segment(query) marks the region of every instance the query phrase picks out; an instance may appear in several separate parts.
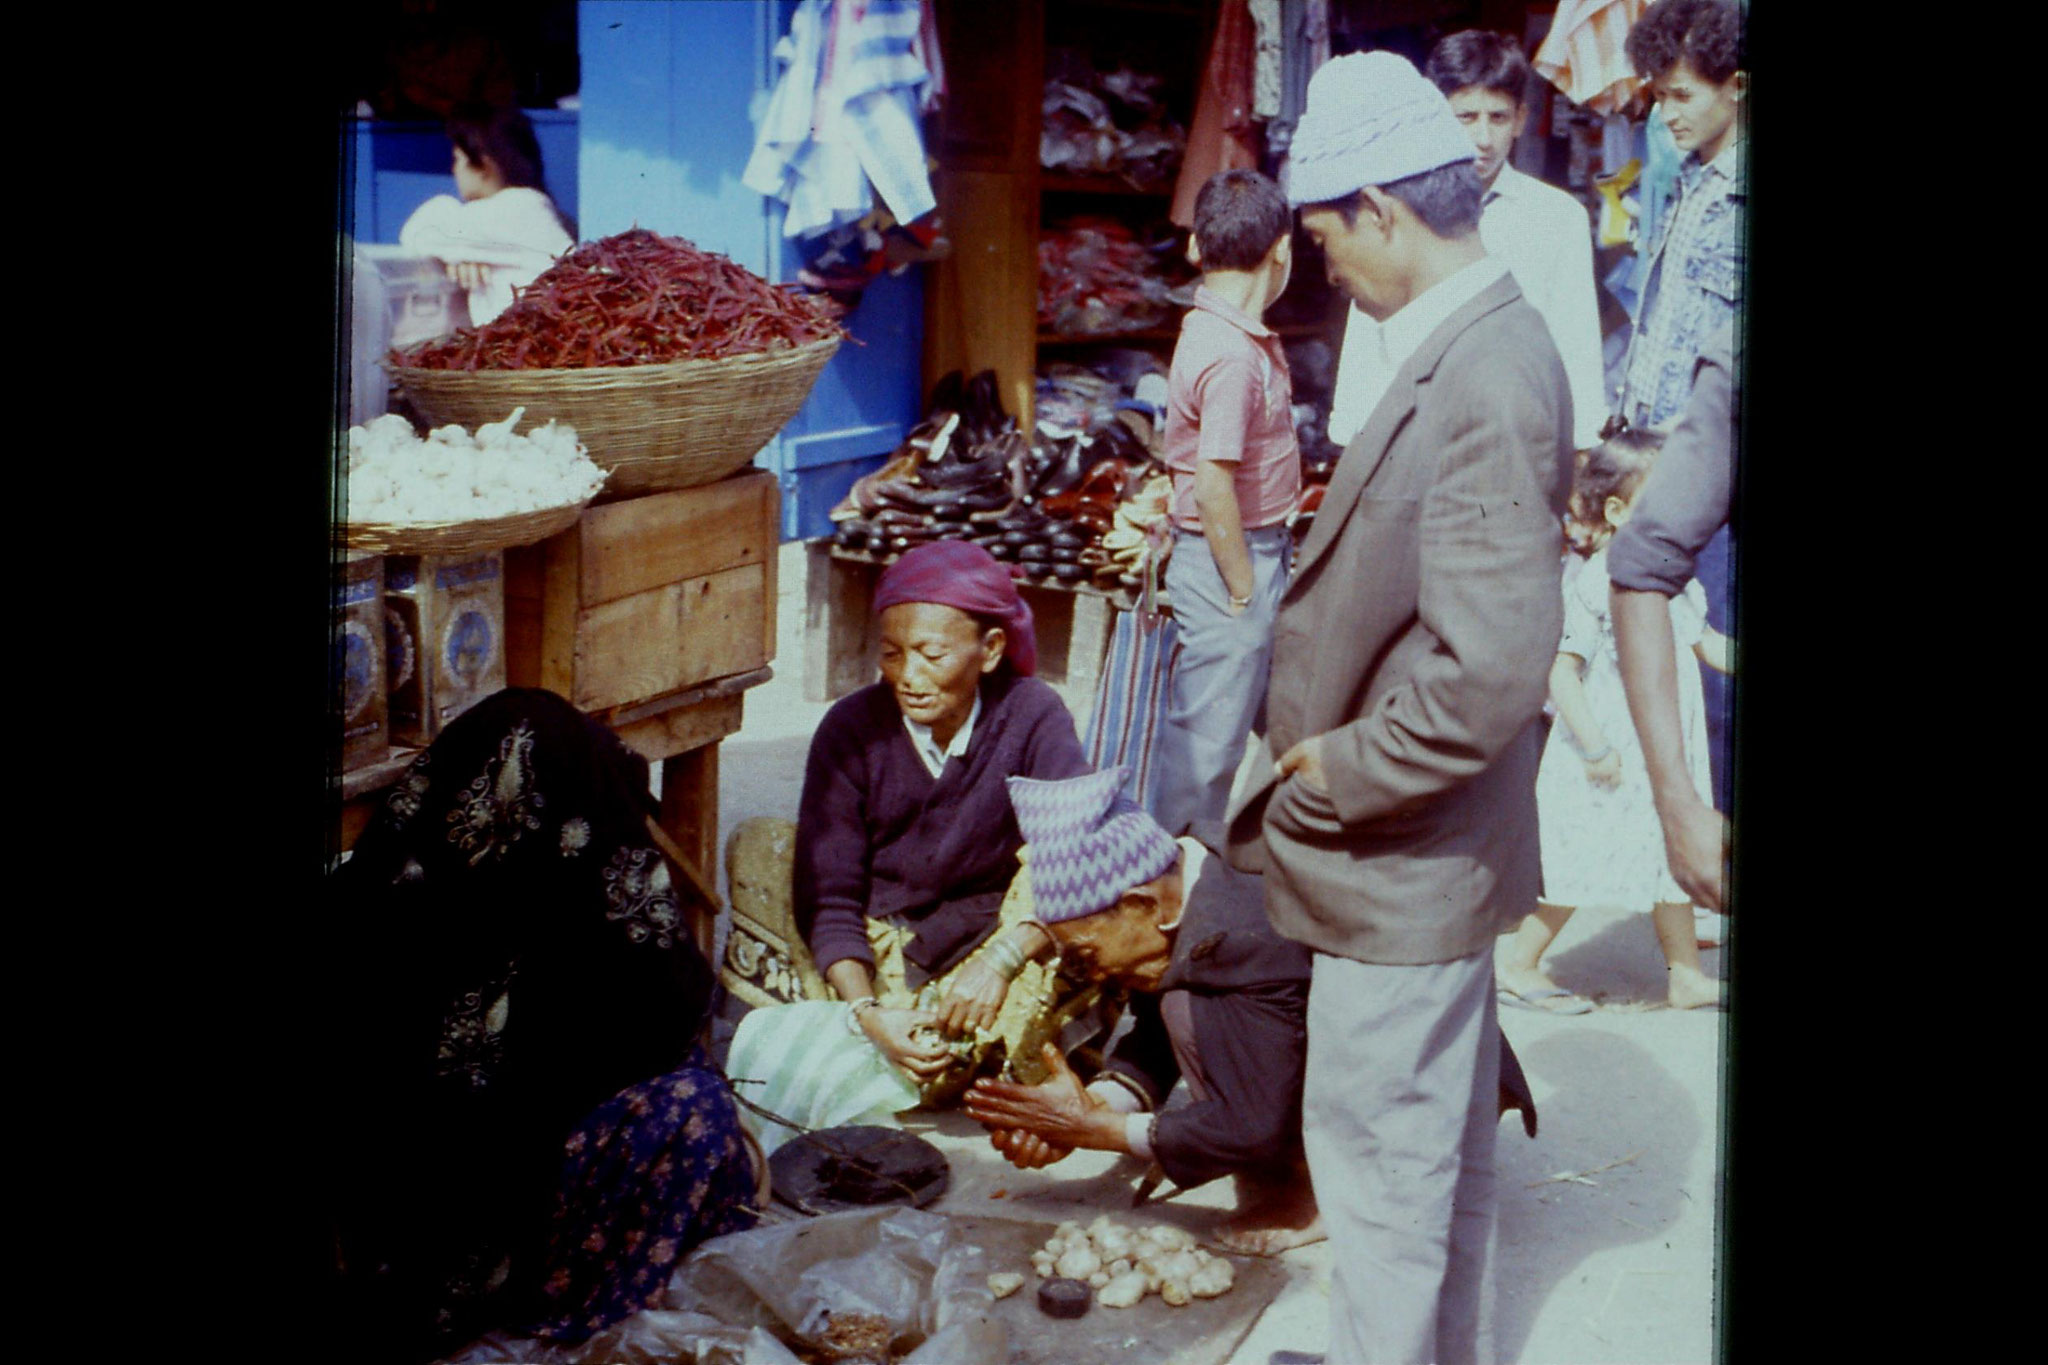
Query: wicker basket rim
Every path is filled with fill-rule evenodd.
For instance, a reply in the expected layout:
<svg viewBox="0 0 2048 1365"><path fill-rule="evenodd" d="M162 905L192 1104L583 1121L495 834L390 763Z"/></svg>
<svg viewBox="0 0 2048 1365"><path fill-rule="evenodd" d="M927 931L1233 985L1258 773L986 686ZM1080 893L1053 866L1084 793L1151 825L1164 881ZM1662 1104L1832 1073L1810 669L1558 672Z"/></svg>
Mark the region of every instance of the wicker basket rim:
<svg viewBox="0 0 2048 1365"><path fill-rule="evenodd" d="M462 529L482 529L499 525L511 525L524 521L557 515L573 510L580 511L590 505L596 494L591 497L525 511L457 521L438 521L398 522L358 520L352 517L342 525L349 529L369 532L424 533Z"/></svg>
<svg viewBox="0 0 2048 1365"><path fill-rule="evenodd" d="M790 348L751 352L716 358L686 358L673 361L641 364L554 368L486 369L472 370L393 364L388 357L378 363L392 375L447 375L469 380L483 376L524 379L567 379L597 375L652 374L699 368L734 369L798 361L838 347L843 338L831 336ZM415 352L441 339L437 338L414 344L407 353Z"/></svg>

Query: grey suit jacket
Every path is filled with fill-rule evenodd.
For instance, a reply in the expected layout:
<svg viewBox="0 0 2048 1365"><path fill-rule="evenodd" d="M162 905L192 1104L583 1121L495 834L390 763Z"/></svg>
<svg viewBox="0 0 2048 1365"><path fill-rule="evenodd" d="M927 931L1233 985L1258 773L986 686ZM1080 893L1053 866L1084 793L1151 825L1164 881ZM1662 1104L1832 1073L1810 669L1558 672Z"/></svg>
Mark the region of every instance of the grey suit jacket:
<svg viewBox="0 0 2048 1365"><path fill-rule="evenodd" d="M1269 916L1280 933L1322 952L1394 966L1449 961L1480 950L1532 909L1540 889L1534 782L1539 756L1538 718L1561 631L1561 522L1573 468L1572 413L1566 374L1543 321L1506 276L1453 313L1410 357L1339 462L1278 613L1268 703L1268 758L1320 735L1327 795L1296 777L1266 780L1243 793L1230 815L1230 861L1265 875Z"/></svg>

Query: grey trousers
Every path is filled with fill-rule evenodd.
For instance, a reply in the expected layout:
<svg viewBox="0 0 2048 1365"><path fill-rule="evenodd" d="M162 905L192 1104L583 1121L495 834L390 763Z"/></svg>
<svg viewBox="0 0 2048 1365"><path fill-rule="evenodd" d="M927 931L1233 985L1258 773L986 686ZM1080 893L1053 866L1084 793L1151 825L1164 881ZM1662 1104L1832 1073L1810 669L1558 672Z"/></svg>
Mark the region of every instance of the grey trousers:
<svg viewBox="0 0 2048 1365"><path fill-rule="evenodd" d="M1181 833L1192 823L1223 818L1248 735L1263 725L1263 710L1270 670L1274 621L1288 582L1292 543L1287 528L1278 525L1245 532L1254 581L1251 604L1241 616L1229 614L1229 593L1203 534L1179 530L1164 577L1179 631L1180 650L1171 682L1168 711L1158 731L1158 776L1151 814L1171 833Z"/></svg>
<svg viewBox="0 0 2048 1365"><path fill-rule="evenodd" d="M1485 1365L1493 1359L1494 1150L1498 1111L1499 1050L1493 952L1490 948L1449 963L1386 967L1317 953L1308 1004L1308 1054L1304 1098L1304 1140L1314 1188L1333 1248L1329 1365Z"/></svg>

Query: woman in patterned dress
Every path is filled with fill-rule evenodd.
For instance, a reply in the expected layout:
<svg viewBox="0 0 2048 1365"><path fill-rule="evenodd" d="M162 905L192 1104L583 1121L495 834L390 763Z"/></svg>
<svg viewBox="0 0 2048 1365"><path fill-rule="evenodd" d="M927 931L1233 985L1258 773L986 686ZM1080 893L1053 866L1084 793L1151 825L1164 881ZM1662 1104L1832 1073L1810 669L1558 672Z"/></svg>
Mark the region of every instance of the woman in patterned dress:
<svg viewBox="0 0 2048 1365"><path fill-rule="evenodd" d="M459 716L412 765L333 879L330 1027L334 1070L330 1204L345 1319L363 1358L418 1359L444 1354L484 1331L503 1328L573 1343L657 1301L673 1267L698 1241L751 1226L758 1179L729 1088L700 1045L715 978L691 937L684 904L646 824L653 810L645 760L552 692L508 688Z"/></svg>

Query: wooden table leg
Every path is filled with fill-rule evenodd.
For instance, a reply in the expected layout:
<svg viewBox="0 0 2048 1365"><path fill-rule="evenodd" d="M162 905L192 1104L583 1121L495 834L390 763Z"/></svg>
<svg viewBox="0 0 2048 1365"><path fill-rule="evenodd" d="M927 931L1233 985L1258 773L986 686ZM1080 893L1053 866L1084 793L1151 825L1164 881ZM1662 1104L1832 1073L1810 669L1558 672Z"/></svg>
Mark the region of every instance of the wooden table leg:
<svg viewBox="0 0 2048 1365"><path fill-rule="evenodd" d="M710 885L716 887L718 819L718 743L712 743L663 760L659 822L665 832L692 861ZM707 961L712 957L715 922L709 914L695 918L696 937Z"/></svg>

